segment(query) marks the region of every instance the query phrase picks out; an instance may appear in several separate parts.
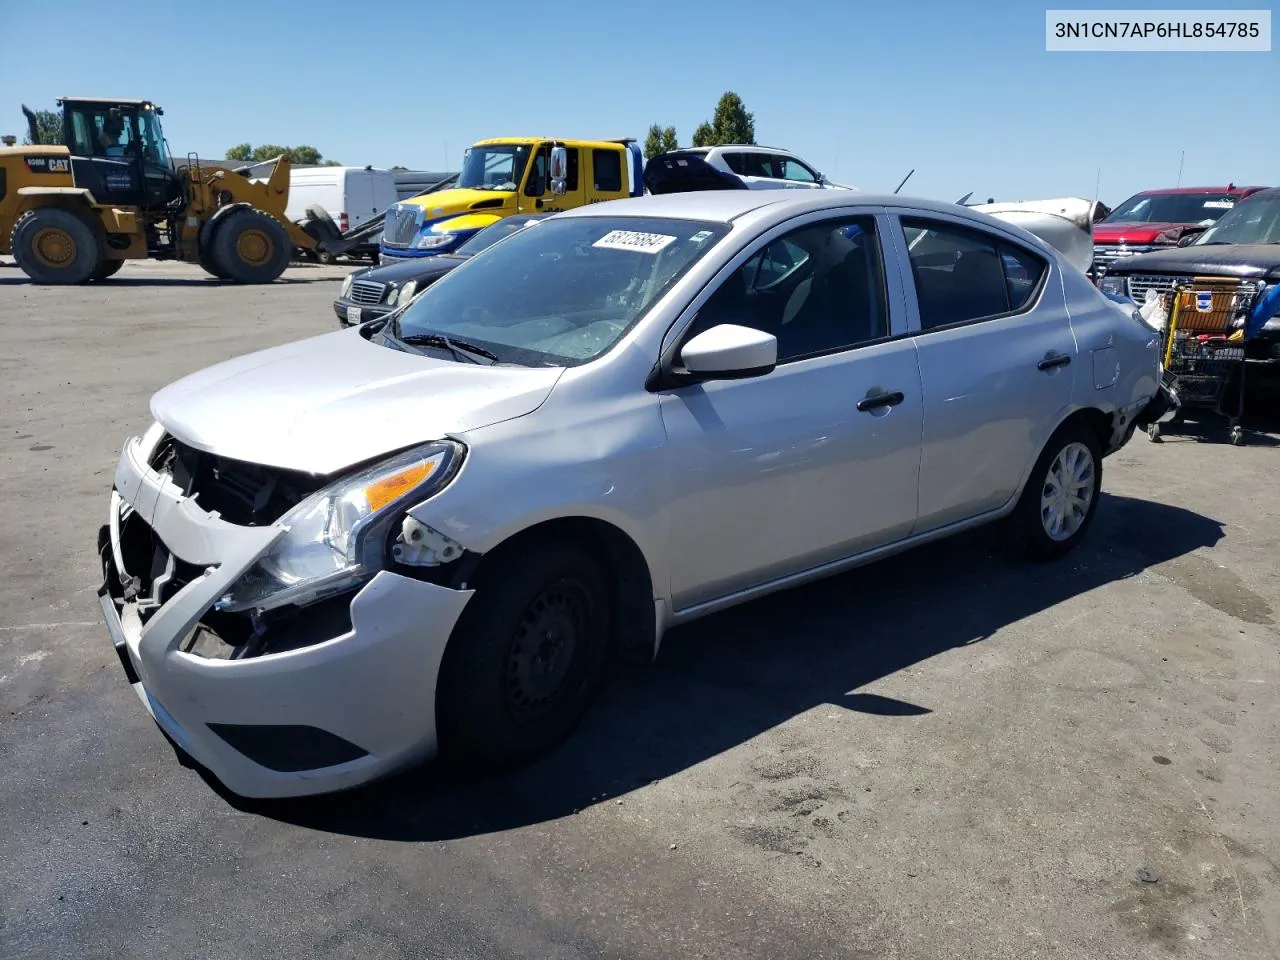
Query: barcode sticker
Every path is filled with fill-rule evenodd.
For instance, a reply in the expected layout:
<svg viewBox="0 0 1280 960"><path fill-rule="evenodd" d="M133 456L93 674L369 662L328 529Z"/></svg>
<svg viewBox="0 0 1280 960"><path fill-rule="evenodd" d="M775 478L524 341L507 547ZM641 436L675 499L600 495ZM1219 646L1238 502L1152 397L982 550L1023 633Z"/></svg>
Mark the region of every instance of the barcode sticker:
<svg viewBox="0 0 1280 960"><path fill-rule="evenodd" d="M635 231L613 230L606 234L594 243L592 247L634 251L656 254L676 240L674 236Z"/></svg>

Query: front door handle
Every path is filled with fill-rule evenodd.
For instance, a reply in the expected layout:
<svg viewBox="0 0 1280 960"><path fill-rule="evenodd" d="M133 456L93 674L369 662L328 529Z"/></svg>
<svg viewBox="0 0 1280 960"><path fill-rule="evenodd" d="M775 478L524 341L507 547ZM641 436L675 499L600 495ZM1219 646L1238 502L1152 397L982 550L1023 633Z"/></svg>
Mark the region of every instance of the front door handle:
<svg viewBox="0 0 1280 960"><path fill-rule="evenodd" d="M1071 364L1071 357L1066 354L1059 354L1048 356L1038 362L1037 367L1040 371L1045 371Z"/></svg>
<svg viewBox="0 0 1280 960"><path fill-rule="evenodd" d="M884 407L895 406L903 402L905 398L904 394L898 390L893 392L884 392L865 397L857 403L856 407L859 412L867 412Z"/></svg>

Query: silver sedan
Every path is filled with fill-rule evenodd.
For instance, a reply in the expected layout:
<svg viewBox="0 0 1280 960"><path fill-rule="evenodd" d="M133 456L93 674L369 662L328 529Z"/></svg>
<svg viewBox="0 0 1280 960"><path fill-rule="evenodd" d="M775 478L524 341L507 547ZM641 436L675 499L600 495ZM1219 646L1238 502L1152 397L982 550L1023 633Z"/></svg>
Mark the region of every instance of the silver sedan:
<svg viewBox="0 0 1280 960"><path fill-rule="evenodd" d="M586 711L612 652L652 657L673 625L982 524L999 523L1027 557L1052 561L1081 542L1098 507L1103 461L1160 411L1158 336L1133 309L1101 294L1059 250L1011 222L951 204L833 191L707 191L621 200L556 215L498 242L386 319L222 363L166 387L152 399L153 428L124 444L99 545L104 571L100 604L127 678L164 733L234 792L262 798L350 788L447 750L499 765L530 760L568 736Z"/></svg>

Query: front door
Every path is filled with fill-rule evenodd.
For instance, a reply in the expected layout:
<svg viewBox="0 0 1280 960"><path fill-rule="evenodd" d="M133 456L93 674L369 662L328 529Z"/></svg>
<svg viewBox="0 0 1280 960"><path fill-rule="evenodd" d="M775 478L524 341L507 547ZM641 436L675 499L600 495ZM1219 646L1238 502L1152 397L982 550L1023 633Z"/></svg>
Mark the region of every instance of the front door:
<svg viewBox="0 0 1280 960"><path fill-rule="evenodd" d="M918 321L917 345L924 389L925 425L922 441L918 533L993 511L1009 501L1072 400L1076 346L1060 283L1050 264L1038 253L998 234L940 217L902 217L900 240L906 244Z"/></svg>
<svg viewBox="0 0 1280 960"><path fill-rule="evenodd" d="M671 592L677 611L908 536L915 521L919 450L923 411L915 347L911 338L888 338L906 320L887 282L875 216L814 220L771 240L719 284L681 340L720 323L736 323L771 332L779 339L779 365L769 374L752 379L708 382L669 390L660 399L670 458Z"/></svg>
<svg viewBox="0 0 1280 960"><path fill-rule="evenodd" d="M567 173L565 194L557 196L553 191L549 175L550 150L552 145L544 142L538 145L531 160L524 183L517 195L517 213L554 213L578 207L584 204L584 179L580 174L580 150L575 147L567 147Z"/></svg>

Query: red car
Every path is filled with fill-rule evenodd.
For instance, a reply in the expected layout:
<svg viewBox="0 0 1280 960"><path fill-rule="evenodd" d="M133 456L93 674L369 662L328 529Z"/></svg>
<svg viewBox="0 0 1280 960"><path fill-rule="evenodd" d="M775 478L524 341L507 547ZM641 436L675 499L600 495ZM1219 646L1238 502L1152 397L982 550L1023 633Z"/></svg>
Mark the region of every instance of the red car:
<svg viewBox="0 0 1280 960"><path fill-rule="evenodd" d="M1209 226L1242 199L1265 188L1261 186L1237 186L1232 184L1225 187L1196 187L1150 190L1134 195L1117 206L1103 219L1094 224L1094 252L1093 269L1095 276L1101 276L1109 264L1120 257L1176 246L1177 237L1161 238L1161 234L1183 227Z"/></svg>

